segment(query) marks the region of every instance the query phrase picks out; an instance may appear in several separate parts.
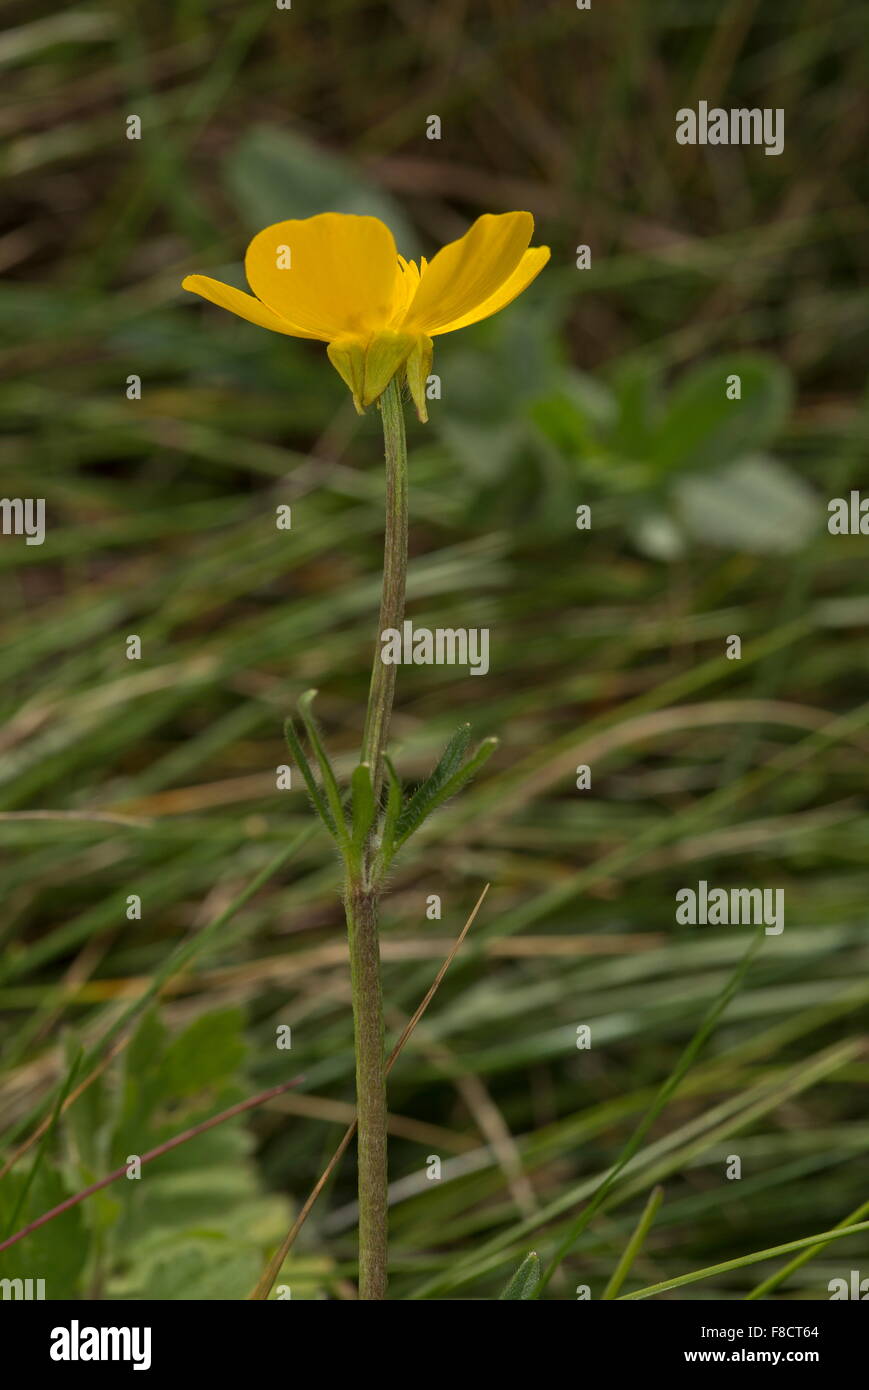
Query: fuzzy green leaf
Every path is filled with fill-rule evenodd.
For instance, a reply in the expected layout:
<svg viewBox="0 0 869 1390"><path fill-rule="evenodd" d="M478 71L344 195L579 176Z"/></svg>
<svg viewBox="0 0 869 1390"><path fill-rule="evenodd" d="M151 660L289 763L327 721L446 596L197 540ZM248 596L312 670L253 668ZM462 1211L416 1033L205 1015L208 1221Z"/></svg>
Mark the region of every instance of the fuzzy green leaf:
<svg viewBox="0 0 869 1390"><path fill-rule="evenodd" d="M287 718L284 725L284 732L287 743L296 764L302 773L314 809L334 839L338 839L334 820L316 782L295 729L292 719Z"/></svg>
<svg viewBox="0 0 869 1390"><path fill-rule="evenodd" d="M362 762L354 771L351 779L352 801L352 815L353 829L352 834L353 848L360 853L374 821L375 805L370 768L368 762Z"/></svg>
<svg viewBox="0 0 869 1390"><path fill-rule="evenodd" d="M387 866L393 854L397 822L401 812L402 798L402 784L391 759L385 756L384 761L387 777L387 800L381 836L380 862L383 867Z"/></svg>
<svg viewBox="0 0 869 1390"><path fill-rule="evenodd" d="M341 797L336 778L321 738L318 726L312 712L312 703L317 694L317 690L309 690L299 700L298 707L312 748L317 759L328 804L336 828L338 843L347 851L350 847L350 840Z"/></svg>
<svg viewBox="0 0 869 1390"><path fill-rule="evenodd" d="M482 743L474 756L445 782L427 802L421 815L409 827L403 824L404 812L396 829L395 850L401 847L419 825L426 818L436 809L459 792L476 774L496 749L499 741L495 738L488 738Z"/></svg>
<svg viewBox="0 0 869 1390"><path fill-rule="evenodd" d="M450 739L439 761L428 779L420 785L409 799L398 819L396 830L396 837L398 844L408 837L423 822L443 788L460 768L470 741L470 726L464 723Z"/></svg>
<svg viewBox="0 0 869 1390"><path fill-rule="evenodd" d="M541 1268L539 1258L535 1252L530 1252L521 1264L499 1297L500 1300L531 1300L540 1278Z"/></svg>

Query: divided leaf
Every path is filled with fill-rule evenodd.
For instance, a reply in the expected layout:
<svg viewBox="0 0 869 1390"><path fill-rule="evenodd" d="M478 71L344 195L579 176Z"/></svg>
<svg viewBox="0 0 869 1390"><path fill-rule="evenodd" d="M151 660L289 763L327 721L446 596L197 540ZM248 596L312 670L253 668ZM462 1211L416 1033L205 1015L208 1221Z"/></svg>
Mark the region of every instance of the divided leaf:
<svg viewBox="0 0 869 1390"><path fill-rule="evenodd" d="M316 691L310 690L299 701L299 708L309 743L316 757L320 773L319 782L315 777L291 718L285 722L285 735L292 754L304 778L313 807L339 846L347 864L356 872L360 869L366 844L380 817L381 808L374 796L374 784L370 763L362 762L354 769L351 779L351 794L346 807L311 709ZM496 739L486 739L474 755L463 765L470 741L470 726L466 722L453 734L431 774L409 797L404 806L402 784L391 761L385 756L386 803L378 839L377 876L386 871L395 853L434 810L454 795L472 778L498 745Z"/></svg>

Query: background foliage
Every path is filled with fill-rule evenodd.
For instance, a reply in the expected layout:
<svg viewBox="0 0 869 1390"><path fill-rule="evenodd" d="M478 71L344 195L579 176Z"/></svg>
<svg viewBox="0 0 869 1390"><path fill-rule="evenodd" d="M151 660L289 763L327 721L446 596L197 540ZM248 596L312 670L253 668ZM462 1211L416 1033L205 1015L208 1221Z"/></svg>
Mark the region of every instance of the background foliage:
<svg viewBox="0 0 869 1390"><path fill-rule="evenodd" d="M401 669L393 751L406 781L421 777L460 720L503 741L484 777L426 828L396 867L383 925L389 1027L398 1035L486 881L493 887L471 935L392 1076L393 1298L496 1298L530 1248L549 1258L749 945L746 929L675 926L674 892L697 882L785 888L786 931L768 939L703 1053L546 1293L568 1299L582 1282L599 1298L655 1183L665 1198L624 1291L829 1228L866 1200L867 655L864 538L828 536L826 502L866 479L866 28L862 5L821 0L608 0L581 14L570 3L330 2L283 11L243 0L3 7L5 225L0 236L3 495L46 497L47 542L0 545L0 823L2 915L0 1118L9 1155L54 1103L81 1045L77 1085L104 1053L106 1036L163 967L162 996L96 1081L0 1184L0 1215L7 1231L202 1117L300 1072L303 1088L156 1161L140 1183L120 1181L1 1256L3 1276L47 1277L49 1297L244 1298L353 1113L351 1023L336 862L299 789L275 791L283 718L310 685L341 770L355 761L376 620L382 523L382 470L377 412L360 421L318 346L267 334L180 293L187 270L236 278L248 236L270 220L328 209L377 211L408 253L429 252L483 211L531 208L554 259L531 293L497 319L437 344L444 398L412 433L410 615L419 625L490 627L493 669L483 681L454 668ZM355 1172L349 1157L311 1216L283 1276L297 1298L353 1297ZM673 114L698 100L785 108L785 152L677 147ZM779 1297L827 1297L826 1282L869 1260L864 1238L832 1245L789 1278ZM741 1299L775 1264L737 1270L666 1296ZM729 371L744 377L739 407L722 395ZM442 895L443 922L425 920L428 894ZM592 791L575 791L577 764L593 767ZM278 504L293 506L292 532L274 528ZM723 658L727 635L742 636L742 661ZM142 662L125 659L127 634L142 636ZM127 114L142 116L142 141L125 139ZM425 140L428 114L442 116L443 140ZM443 1181L426 1180L427 1155L442 1156ZM742 1155L742 1181L723 1179L731 1153ZM575 529L578 504L592 505L592 531ZM127 894L142 896L142 921L126 920ZM292 1052L275 1049L278 1025L292 1026ZM142 376L142 401L126 400L128 374ZM574 268L578 244L592 246L592 269ZM189 948L183 969L164 969L180 942ZM592 1051L574 1046L581 1023L592 1026Z"/></svg>

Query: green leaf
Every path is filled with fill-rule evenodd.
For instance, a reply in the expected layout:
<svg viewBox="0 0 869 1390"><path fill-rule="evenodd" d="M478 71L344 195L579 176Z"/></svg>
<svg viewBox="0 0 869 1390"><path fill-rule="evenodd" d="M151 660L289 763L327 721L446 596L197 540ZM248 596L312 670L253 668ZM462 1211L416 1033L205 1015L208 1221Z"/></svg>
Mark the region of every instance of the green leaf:
<svg viewBox="0 0 869 1390"><path fill-rule="evenodd" d="M602 1295L602 1301L611 1301L617 1298L622 1287L645 1242L663 1199L664 1191L659 1184L650 1193L639 1221Z"/></svg>
<svg viewBox="0 0 869 1390"><path fill-rule="evenodd" d="M609 446L628 459L646 458L658 427L661 411L661 384L659 367L654 359L645 357L625 362L616 368L612 385L615 392L618 412L614 427L608 438Z"/></svg>
<svg viewBox="0 0 869 1390"><path fill-rule="evenodd" d="M422 819L426 818L436 809L459 792L476 774L496 749L498 745L498 738L487 738L480 746L475 755L448 780L426 804L423 815L408 829L401 830L401 817L397 829L394 849L397 851L419 825Z"/></svg>
<svg viewBox="0 0 869 1390"><path fill-rule="evenodd" d="M84 1229L84 1215L81 1207L75 1205L0 1254L0 1278L45 1279L45 1297L49 1300L73 1298L79 1293L78 1282L88 1257L88 1244ZM14 1223L16 1230L58 1205L71 1195L70 1187L55 1169L43 1168L36 1174L31 1185L25 1170L12 1169L0 1185L0 1221L5 1228L19 1203L26 1183L29 1188Z"/></svg>
<svg viewBox="0 0 869 1390"><path fill-rule="evenodd" d="M540 1259L535 1252L530 1252L523 1261L499 1297L499 1300L532 1300L541 1273Z"/></svg>
<svg viewBox="0 0 869 1390"><path fill-rule="evenodd" d="M675 488L675 502L679 516L686 530L695 540L757 554L787 553L800 549L818 528L820 508L814 494L797 474L770 457L756 456L744 459L714 474L680 479Z"/></svg>
<svg viewBox="0 0 869 1390"><path fill-rule="evenodd" d="M168 1044L168 1034L156 1010L153 1006L143 1016L125 1052L123 1095L109 1151L110 1166L115 1166L131 1152L142 1152L140 1137L162 1095L159 1073L159 1064Z"/></svg>
<svg viewBox="0 0 869 1390"><path fill-rule="evenodd" d="M398 820L395 832L399 841L406 838L423 822L436 796L460 767L468 747L470 736L470 725L466 723L459 728L449 741L439 761L428 779L420 785L409 799Z"/></svg>
<svg viewBox="0 0 869 1390"><path fill-rule="evenodd" d="M295 729L292 719L288 718L284 725L285 738L294 760L302 773L314 809L333 838L337 839L337 832L334 820L316 782Z"/></svg>
<svg viewBox="0 0 869 1390"><path fill-rule="evenodd" d="M222 1084L236 1073L244 1060L247 1051L243 1037L243 1018L237 1007L206 1013L195 1020L169 1044L160 1067L160 1078L165 1096L173 1098L193 1095L206 1088Z"/></svg>
<svg viewBox="0 0 869 1390"><path fill-rule="evenodd" d="M137 1294L138 1299L166 1301L238 1301L244 1299L259 1273L262 1261L255 1251L236 1252L224 1242L212 1237L210 1250L194 1244L186 1245L180 1244L161 1260L155 1262Z"/></svg>
<svg viewBox="0 0 869 1390"><path fill-rule="evenodd" d="M317 694L317 690L309 690L299 699L298 706L309 740L317 759L328 804L336 829L338 843L347 851L350 847L350 840L341 796L335 776L312 711L312 704Z"/></svg>
<svg viewBox="0 0 869 1390"><path fill-rule="evenodd" d="M200 1095L207 1114L214 1113L227 1089L237 1085L237 1076L247 1052L242 1013L234 1007L203 1014L171 1039L151 1011L145 1018L125 1056L123 1104L112 1133L109 1160L111 1168L123 1163L129 1153L139 1154L196 1121L192 1100ZM145 1067L140 1061L145 1043L152 1045ZM163 1167L170 1166L175 1160L172 1154L158 1160ZM190 1163L189 1153L178 1149L181 1163Z"/></svg>
<svg viewBox="0 0 869 1390"><path fill-rule="evenodd" d="M402 784L391 759L385 756L384 761L387 777L387 801L381 837L380 861L383 866L388 865L394 851L396 827L402 804Z"/></svg>
<svg viewBox="0 0 869 1390"><path fill-rule="evenodd" d="M375 814L375 805L370 768L368 762L362 762L354 771L351 778L353 831L352 840L354 848L357 852L361 851L373 823Z"/></svg>
<svg viewBox="0 0 869 1390"><path fill-rule="evenodd" d="M57 1093L49 1124L40 1141L35 1155L32 1160L30 1170L20 1190L15 1205L0 1229L5 1239L19 1226L19 1216L26 1202L27 1196L45 1158L47 1151L51 1147L61 1110L74 1080L82 1060L82 1050L80 1045L76 1050Z"/></svg>
<svg viewBox="0 0 869 1390"><path fill-rule="evenodd" d="M790 377L780 363L760 355L744 355L717 359L692 370L674 390L662 420L651 441L649 459L656 473L661 475L676 471L717 468L766 446L780 430L787 418L791 400ZM741 381L741 400L729 400L726 393L727 377L738 375Z"/></svg>

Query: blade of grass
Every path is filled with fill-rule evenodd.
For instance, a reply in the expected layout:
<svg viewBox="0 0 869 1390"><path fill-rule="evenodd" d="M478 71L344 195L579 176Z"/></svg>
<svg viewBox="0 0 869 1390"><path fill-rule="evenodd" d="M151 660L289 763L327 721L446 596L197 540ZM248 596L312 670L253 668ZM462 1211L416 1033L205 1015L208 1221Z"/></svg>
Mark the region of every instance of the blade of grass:
<svg viewBox="0 0 869 1390"><path fill-rule="evenodd" d="M602 1295L602 1300L613 1300L617 1298L620 1290L631 1268L645 1241L663 1199L664 1191L661 1186L656 1186L651 1192L639 1221Z"/></svg>
<svg viewBox="0 0 869 1390"><path fill-rule="evenodd" d="M811 1236L802 1238L676 1277L622 1296L619 1301L636 1301L651 1297L656 1294L695 1283L722 1273L733 1271L790 1252L829 1243L841 1238L869 1231L869 1220L855 1225L840 1227Z"/></svg>
<svg viewBox="0 0 869 1390"><path fill-rule="evenodd" d="M746 1301L757 1300L774 1291L792 1274L809 1262L816 1254L820 1254L827 1246L828 1242L815 1246L809 1247L784 1266L752 1289L745 1297ZM842 1220L834 1229L838 1230L859 1223L863 1217L869 1214L869 1201L863 1203Z"/></svg>
<svg viewBox="0 0 869 1390"><path fill-rule="evenodd" d="M763 934L759 932L754 938L746 954L709 1010L671 1073L609 1172L584 1210L570 1228L559 1245L538 1286L537 1297L545 1289L562 1260L588 1225L622 1170L639 1149L643 1139L676 1091L728 1005L738 989L764 939Z"/></svg>

